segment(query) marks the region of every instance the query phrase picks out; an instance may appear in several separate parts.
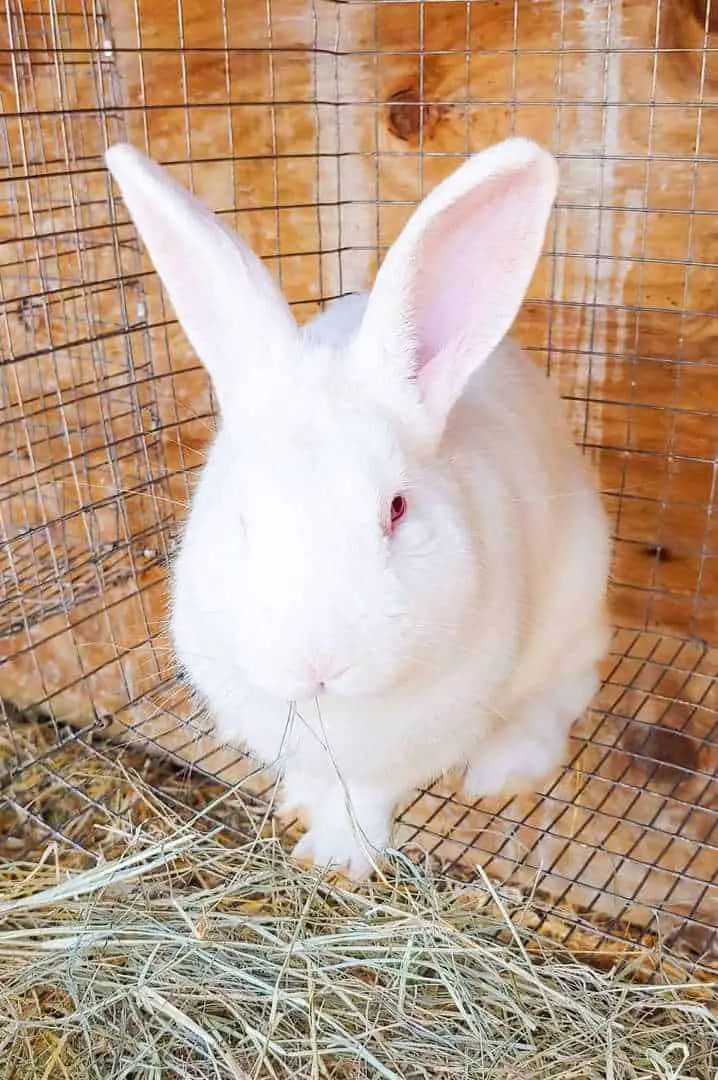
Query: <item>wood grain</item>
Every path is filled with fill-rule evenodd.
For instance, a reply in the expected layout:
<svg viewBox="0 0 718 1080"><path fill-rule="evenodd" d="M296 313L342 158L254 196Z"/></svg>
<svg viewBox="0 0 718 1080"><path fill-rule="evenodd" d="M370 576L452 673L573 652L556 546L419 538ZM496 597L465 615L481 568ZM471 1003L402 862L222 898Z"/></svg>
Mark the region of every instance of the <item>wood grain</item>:
<svg viewBox="0 0 718 1080"><path fill-rule="evenodd" d="M242 771L235 751L217 750L176 683L163 627L167 563L213 423L209 385L177 326L101 162L107 143L127 138L164 162L264 255L302 320L317 311L323 299L369 285L379 261L422 195L466 156L512 133L529 135L555 150L561 162L561 187L542 259L514 331L564 395L575 436L594 461L616 535L612 597L617 624L718 643L717 409L718 65L713 18L697 0L658 5L652 0L521 1L335 4L325 0L272 0L268 6L233 0L111 0L100 17L81 0L67 0L61 11L10 4L0 21L0 93L5 137L0 152L0 354L0 518L1 524L0 695L24 708L40 708L76 725L112 716L114 733L133 731L182 757ZM701 772L694 742L659 730L648 744L660 766L650 783L636 773L632 786L662 789L681 768ZM615 857L593 816L584 835L600 850L575 902L586 905ZM650 886L679 906L695 902L697 890L687 879L673 892L670 868ZM469 820L452 803L453 839L492 819L490 809ZM707 860L701 814L680 842ZM615 760L636 757L636 745L616 731ZM579 799L566 776L562 795L580 817L586 790ZM669 830L680 833L680 799L665 812ZM587 746L582 770L604 768ZM547 821L552 804L542 800L535 820ZM707 711L698 739L710 740ZM639 860L624 888L634 888Z"/></svg>

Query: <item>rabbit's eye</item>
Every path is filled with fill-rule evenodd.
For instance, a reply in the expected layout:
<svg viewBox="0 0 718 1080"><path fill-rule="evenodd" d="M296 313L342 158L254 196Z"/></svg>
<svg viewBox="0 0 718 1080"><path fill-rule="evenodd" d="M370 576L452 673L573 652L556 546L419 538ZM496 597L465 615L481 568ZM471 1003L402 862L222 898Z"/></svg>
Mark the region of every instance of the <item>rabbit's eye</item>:
<svg viewBox="0 0 718 1080"><path fill-rule="evenodd" d="M396 494L392 500L390 510L390 519L392 529L394 529L405 513L407 508L407 503L405 497L400 494Z"/></svg>

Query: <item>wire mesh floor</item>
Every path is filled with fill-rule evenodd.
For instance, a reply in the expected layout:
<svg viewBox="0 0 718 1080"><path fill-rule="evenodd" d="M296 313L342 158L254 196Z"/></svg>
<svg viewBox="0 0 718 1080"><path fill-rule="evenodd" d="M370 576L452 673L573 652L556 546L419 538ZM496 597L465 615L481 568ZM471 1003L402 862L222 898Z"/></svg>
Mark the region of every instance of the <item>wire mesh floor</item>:
<svg viewBox="0 0 718 1080"><path fill-rule="evenodd" d="M23 714L0 703L0 858L28 879L41 860L55 859L59 871L114 857L132 834L152 833L163 812L237 839L246 823L242 798L269 799L274 784L238 751L214 743L158 643L166 562L212 415L206 383L180 334L101 162L107 143L127 138L169 164L267 259L301 318L331 296L364 287L417 199L469 153L509 134L528 134L554 149L561 161L562 184L543 264L518 323L519 338L548 370L568 404L577 440L595 455L615 540L614 591L625 623L715 636L718 589L715 258L718 193L715 47L712 6L596 0L589 4L316 2L183 0L181 4L9 2L0 25L1 202L0 439L0 594L0 683L3 695L32 708ZM537 795L467 802L454 776L419 794L399 814L395 842L473 887L483 871L530 904L534 924L578 950L611 958L660 943L694 972L718 969L718 651L694 639L618 629L594 706L576 727L568 763ZM65 726L47 716L51 708L79 726Z"/></svg>
<svg viewBox="0 0 718 1080"><path fill-rule="evenodd" d="M575 726L569 763L536 795L468 802L454 776L420 793L399 813L396 844L411 852L421 851L439 870L470 882L478 877L477 865L520 897L530 896L535 920L574 950L614 954L617 943L661 944L695 971L715 969L718 963L718 655L701 642L618 629L606 665L604 683L589 713ZM230 840L240 832L244 819L233 791L267 800L274 783L239 752L215 744L175 707L167 707L166 718L179 732L173 761L137 726L120 752L101 724L76 730L7 712L0 726L0 858L28 864L52 856L60 863L86 864L112 855L118 836L146 826L157 810L139 795L130 778L138 773L174 815L222 828ZM190 748L198 748L189 767Z"/></svg>

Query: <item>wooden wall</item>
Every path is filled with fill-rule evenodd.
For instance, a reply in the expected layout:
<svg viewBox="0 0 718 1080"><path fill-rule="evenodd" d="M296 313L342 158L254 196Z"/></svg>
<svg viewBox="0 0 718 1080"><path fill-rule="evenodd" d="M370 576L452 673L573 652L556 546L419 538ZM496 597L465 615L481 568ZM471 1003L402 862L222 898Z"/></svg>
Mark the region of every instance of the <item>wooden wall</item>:
<svg viewBox="0 0 718 1080"><path fill-rule="evenodd" d="M616 535L612 598L618 623L718 642L718 527L715 516L718 385L716 259L718 223L718 34L702 0L485 0L413 3L318 0L109 0L103 10L86 0L9 1L0 20L0 392L0 697L78 726L105 718L110 734L135 734L232 782L251 767L234 749L217 746L178 679L163 631L167 558L187 504L190 471L201 463L213 411L207 383L179 332L104 170L100 156L109 142L128 138L171 167L249 240L276 271L301 320L317 311L322 299L368 285L380 258L421 196L465 156L513 132L534 136L560 155L561 189L542 260L515 331L564 394L577 438L593 457ZM715 853L710 847L715 769L716 653L656 636L619 634L596 709L577 726L573 762L545 797L467 806L439 791L415 801L402 818L402 839L418 838L448 859L469 858L532 887L540 870L550 895L601 917L656 923L656 905L681 919L693 910L700 935L716 922Z"/></svg>
<svg viewBox="0 0 718 1080"><path fill-rule="evenodd" d="M617 622L717 640L718 532L715 516L718 383L715 244L718 227L718 43L697 0L589 0L577 5L551 0L397 3L272 0L268 5L232 0L112 0L101 15L81 0L45 2L33 14L12 3L1 29L0 89L5 117L0 162L3 420L0 429L0 509L8 547L3 557L2 655L15 658L0 681L0 691L26 705L49 698L86 712L86 674L97 670L99 706L111 712L140 688L120 656L160 632L166 555L188 497L187 471L200 464L212 413L207 384L176 327L99 157L107 142L126 137L168 164L267 257L303 320L324 298L368 285L379 259L420 197L467 154L515 131L545 142L561 159L561 189L542 260L515 331L539 364L546 365L566 399L577 437L593 455L616 533L613 598ZM165 655L143 645L158 680Z"/></svg>

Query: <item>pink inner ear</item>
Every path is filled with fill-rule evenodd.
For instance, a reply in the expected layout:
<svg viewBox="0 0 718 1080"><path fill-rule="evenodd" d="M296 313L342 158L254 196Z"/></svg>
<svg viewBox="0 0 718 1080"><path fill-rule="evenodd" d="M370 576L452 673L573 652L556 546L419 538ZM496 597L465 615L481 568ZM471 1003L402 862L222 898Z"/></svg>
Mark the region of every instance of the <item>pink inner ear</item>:
<svg viewBox="0 0 718 1080"><path fill-rule="evenodd" d="M412 289L412 320L417 350L416 361L418 374L449 346L471 345L472 352L494 347L509 328L528 282L522 270L522 242L528 219L530 236L535 229L530 223L531 214L541 213L535 176L530 170L521 170L513 175L493 178L466 195L432 221L420 242Z"/></svg>

